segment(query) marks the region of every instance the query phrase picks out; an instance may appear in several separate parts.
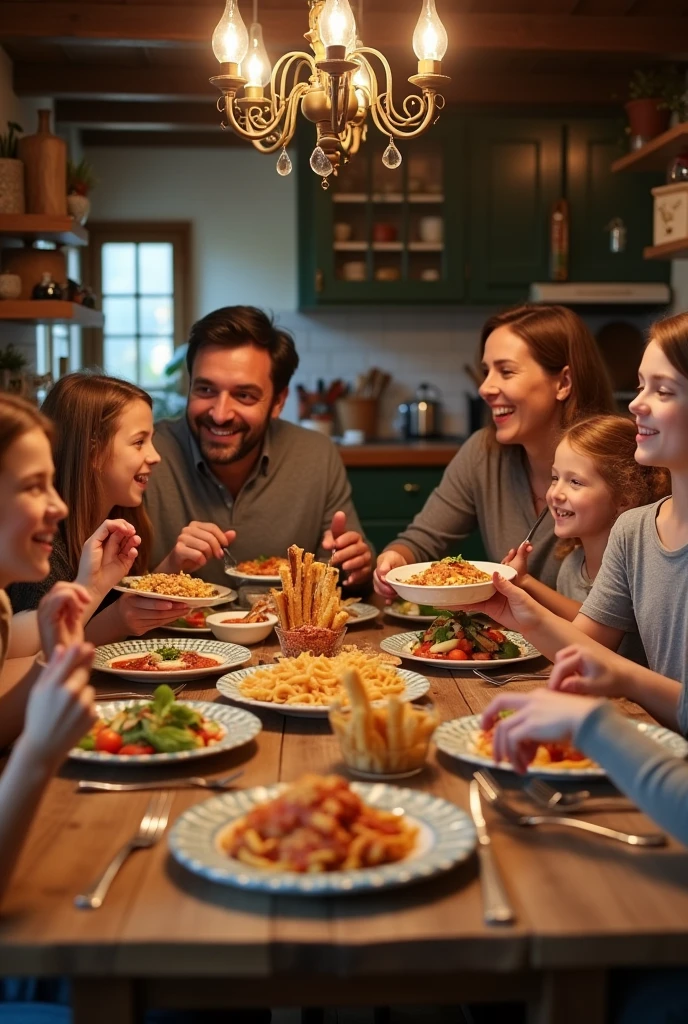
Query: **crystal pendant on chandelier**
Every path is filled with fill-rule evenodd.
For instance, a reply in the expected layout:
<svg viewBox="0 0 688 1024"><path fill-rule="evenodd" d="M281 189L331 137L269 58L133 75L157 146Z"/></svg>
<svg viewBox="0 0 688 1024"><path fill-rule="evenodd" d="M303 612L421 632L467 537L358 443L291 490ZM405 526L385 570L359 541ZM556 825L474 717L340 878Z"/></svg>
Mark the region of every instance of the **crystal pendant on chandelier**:
<svg viewBox="0 0 688 1024"><path fill-rule="evenodd" d="M382 163L389 169L396 169L402 164L402 155L396 146L396 145L392 136L390 136L390 142L382 156Z"/></svg>
<svg viewBox="0 0 688 1024"><path fill-rule="evenodd" d="M334 169L331 162L322 148L318 145L314 150L310 158L310 166L313 171L321 177L325 178L332 174Z"/></svg>
<svg viewBox="0 0 688 1024"><path fill-rule="evenodd" d="M277 161L276 167L277 173L281 176L288 176L292 171L292 162L285 147L283 147L280 155Z"/></svg>

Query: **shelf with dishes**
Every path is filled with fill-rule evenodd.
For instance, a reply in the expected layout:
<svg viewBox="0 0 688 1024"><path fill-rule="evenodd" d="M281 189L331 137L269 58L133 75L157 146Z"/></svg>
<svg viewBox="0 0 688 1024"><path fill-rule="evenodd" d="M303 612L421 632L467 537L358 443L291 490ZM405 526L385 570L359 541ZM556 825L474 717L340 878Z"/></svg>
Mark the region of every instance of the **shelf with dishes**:
<svg viewBox="0 0 688 1024"><path fill-rule="evenodd" d="M366 252L370 249L375 252L401 252L405 249L410 252L443 252L444 244L440 242L411 241L407 243L400 241L383 242L347 241L346 242L333 242L333 248L335 252Z"/></svg>
<svg viewBox="0 0 688 1024"><path fill-rule="evenodd" d="M0 238L14 239L32 242L40 240L62 245L77 246L86 246L89 240L88 231L67 214L63 216L36 214L11 214L1 213L0 218Z"/></svg>
<svg viewBox="0 0 688 1024"><path fill-rule="evenodd" d="M377 204L401 204L405 202L416 205L429 204L442 204L445 198L442 193L374 193L370 194L364 193L335 193L332 197L334 204L365 204L369 202Z"/></svg>
<svg viewBox="0 0 688 1024"><path fill-rule="evenodd" d="M616 172L625 171L644 172L651 171L664 171L672 160L683 153L688 152L688 122L682 122L657 136L642 146L615 161L612 165L612 171Z"/></svg>

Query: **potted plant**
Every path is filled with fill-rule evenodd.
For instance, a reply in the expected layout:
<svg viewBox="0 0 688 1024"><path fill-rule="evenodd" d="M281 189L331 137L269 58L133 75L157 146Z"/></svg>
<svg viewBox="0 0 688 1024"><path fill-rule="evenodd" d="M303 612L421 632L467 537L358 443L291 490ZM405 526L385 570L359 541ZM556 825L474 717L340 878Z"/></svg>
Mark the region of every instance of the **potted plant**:
<svg viewBox="0 0 688 1024"><path fill-rule="evenodd" d="M686 88L683 76L673 64L662 68L635 71L629 84L629 101L624 105L628 116L632 150L638 148L651 139L667 130L672 112L685 115L685 94Z"/></svg>
<svg viewBox="0 0 688 1024"><path fill-rule="evenodd" d="M90 202L88 194L97 182L91 165L83 158L78 164L68 160L67 169L67 207L70 214L79 224L85 224L90 212Z"/></svg>
<svg viewBox="0 0 688 1024"><path fill-rule="evenodd" d="M18 134L23 131L20 125L12 121L7 121L7 133L0 134L0 213L11 214L23 214L25 210L24 173L22 161L17 158L17 148Z"/></svg>

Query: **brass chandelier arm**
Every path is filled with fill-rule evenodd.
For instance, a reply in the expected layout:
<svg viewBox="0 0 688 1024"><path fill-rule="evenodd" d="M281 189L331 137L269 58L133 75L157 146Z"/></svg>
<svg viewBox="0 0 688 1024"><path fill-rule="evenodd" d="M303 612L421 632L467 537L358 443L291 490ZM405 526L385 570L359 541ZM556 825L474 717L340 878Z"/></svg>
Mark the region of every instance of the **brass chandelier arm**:
<svg viewBox="0 0 688 1024"><path fill-rule="evenodd" d="M281 134L289 142L294 133L296 113L300 99L310 87L310 81L295 81L289 94L285 98L290 70L297 64L294 76L296 80L305 65L314 74L316 66L307 53L295 52L284 55L276 64L271 77L272 97L266 104L258 101L242 112L241 118L237 117L235 110L235 97L233 93L228 93L225 98L225 115L229 127L241 137L254 143L268 140L278 131L280 123L284 120L293 125L287 139L286 131ZM280 90L276 89L277 78L280 77ZM274 150L271 142L270 148L263 150L268 153ZM269 120L265 119L268 112Z"/></svg>
<svg viewBox="0 0 688 1024"><path fill-rule="evenodd" d="M404 130L389 119L382 104L386 97L382 95L379 102L371 106L370 111L373 120L377 128L384 134L390 135L400 139L411 139L422 135L434 121L443 104L439 102L442 98L433 92L427 91L422 98L424 113L423 120L408 130Z"/></svg>
<svg viewBox="0 0 688 1024"><path fill-rule="evenodd" d="M393 80L391 68L387 59L379 50L371 47L361 47L351 54L352 60L360 56L364 59L371 83L371 112L376 108L382 111L382 115L386 123L386 127L382 128L376 120L377 127L386 134L402 133L404 137L414 137L408 134L409 129L423 122L427 125L427 95L410 94L403 100L403 114L398 112L395 107L392 94ZM378 59L384 70L385 78L385 90L380 90L375 70L366 56L367 53Z"/></svg>
<svg viewBox="0 0 688 1024"><path fill-rule="evenodd" d="M293 88L300 91L292 103L293 94L289 97L283 129L276 138L268 137L258 140L253 140L254 147L263 153L270 154L275 152L290 143L295 133L298 113L299 100L309 87L309 83L300 83Z"/></svg>

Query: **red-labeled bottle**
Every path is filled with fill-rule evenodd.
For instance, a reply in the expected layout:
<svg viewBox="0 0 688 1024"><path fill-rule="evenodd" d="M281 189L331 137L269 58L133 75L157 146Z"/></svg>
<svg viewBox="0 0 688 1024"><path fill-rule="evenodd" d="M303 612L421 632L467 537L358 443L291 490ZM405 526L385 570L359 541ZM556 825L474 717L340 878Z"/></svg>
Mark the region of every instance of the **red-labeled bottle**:
<svg viewBox="0 0 688 1024"><path fill-rule="evenodd" d="M568 277L569 249L569 209L568 202L562 198L553 205L550 221L550 278L554 281L566 281Z"/></svg>

